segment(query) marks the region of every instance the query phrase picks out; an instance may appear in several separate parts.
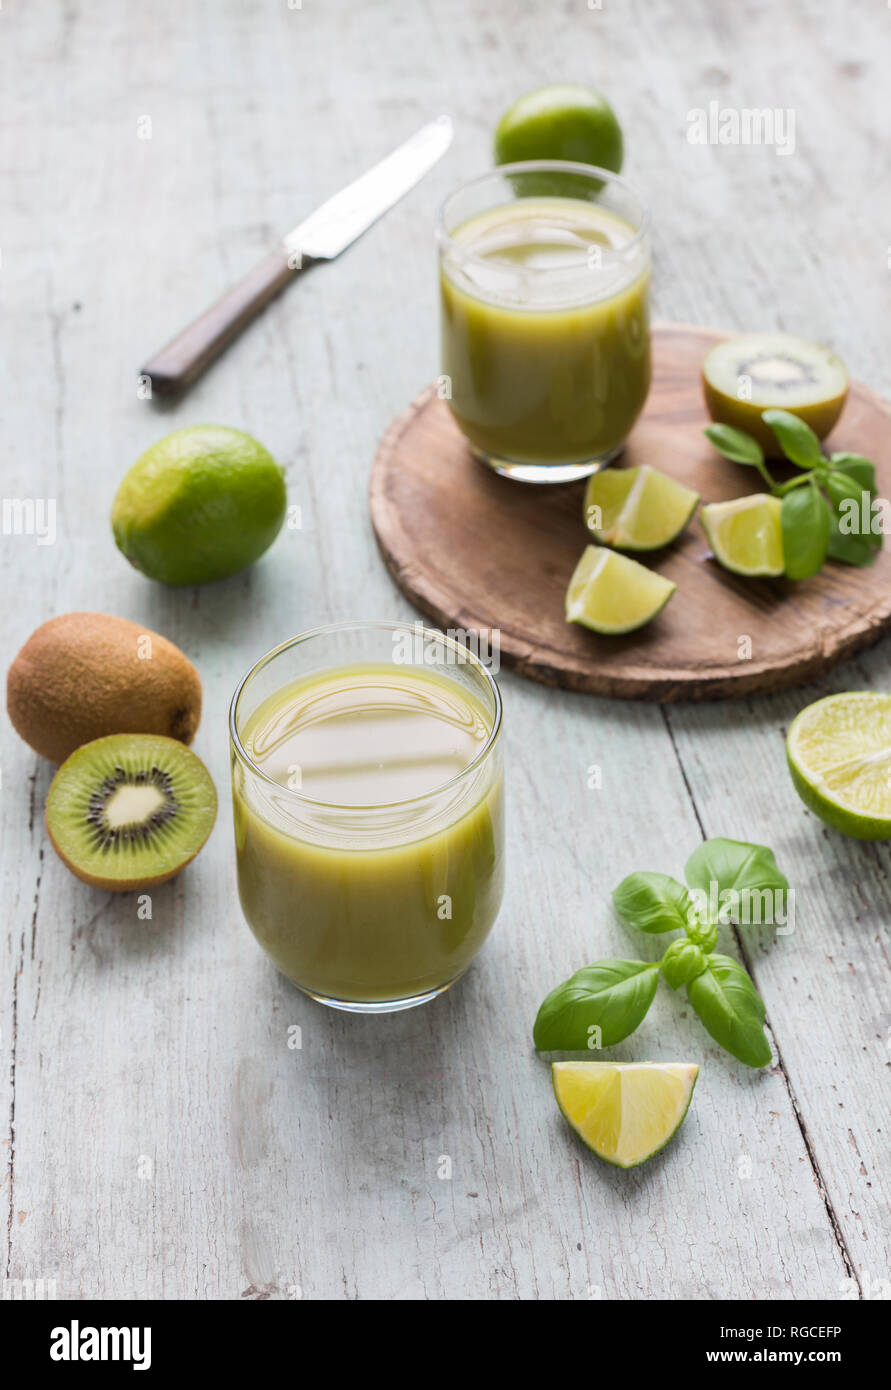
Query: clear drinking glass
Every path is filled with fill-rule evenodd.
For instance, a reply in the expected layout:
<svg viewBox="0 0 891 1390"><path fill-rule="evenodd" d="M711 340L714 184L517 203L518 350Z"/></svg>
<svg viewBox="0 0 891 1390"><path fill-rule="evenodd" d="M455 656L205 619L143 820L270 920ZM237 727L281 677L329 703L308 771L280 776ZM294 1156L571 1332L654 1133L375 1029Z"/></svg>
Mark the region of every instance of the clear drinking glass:
<svg viewBox="0 0 891 1390"><path fill-rule="evenodd" d="M480 660L459 642L420 625L357 621L320 628L289 640L263 657L240 682L230 708L231 769L239 893L244 914L262 948L293 983L320 1002L348 1011L381 1012L411 1007L433 998L463 974L486 938L500 907L504 879L501 699L494 679Z"/></svg>
<svg viewBox="0 0 891 1390"><path fill-rule="evenodd" d="M650 383L649 300L650 245L648 208L623 178L592 166L555 161L533 161L503 166L458 188L443 204L438 222L442 347L441 390L476 456L501 474L532 482L567 482L591 473L618 456L645 402Z"/></svg>

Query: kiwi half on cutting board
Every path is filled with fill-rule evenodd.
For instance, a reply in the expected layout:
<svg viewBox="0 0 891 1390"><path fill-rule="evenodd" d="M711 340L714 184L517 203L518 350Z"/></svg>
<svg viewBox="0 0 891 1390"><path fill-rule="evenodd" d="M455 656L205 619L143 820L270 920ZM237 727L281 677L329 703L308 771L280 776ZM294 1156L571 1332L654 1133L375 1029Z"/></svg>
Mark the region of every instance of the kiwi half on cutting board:
<svg viewBox="0 0 891 1390"><path fill-rule="evenodd" d="M179 741L159 735L119 734L97 739L76 749L58 770L49 789L45 819L53 846L67 867L84 882L109 891L128 891L157 885L174 876L201 850L217 817L217 793L203 762Z"/></svg>
<svg viewBox="0 0 891 1390"><path fill-rule="evenodd" d="M828 349L805 338L778 332L743 334L717 344L703 359L702 382L707 410L712 420L743 430L758 440L768 458L783 456L774 432L760 419L763 411L776 408L789 411L807 423L821 440L828 435L841 414L848 391L848 374L843 362Z"/></svg>

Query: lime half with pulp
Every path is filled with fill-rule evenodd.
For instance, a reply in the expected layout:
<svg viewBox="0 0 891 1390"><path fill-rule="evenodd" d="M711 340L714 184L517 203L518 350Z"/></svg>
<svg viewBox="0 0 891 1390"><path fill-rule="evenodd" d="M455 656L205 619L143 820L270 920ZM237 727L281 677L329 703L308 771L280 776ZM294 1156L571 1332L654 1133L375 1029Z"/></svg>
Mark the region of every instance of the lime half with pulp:
<svg viewBox="0 0 891 1390"><path fill-rule="evenodd" d="M784 558L780 516L782 503L780 499L769 494L757 493L727 502L708 504L702 508L700 516L709 544L718 562L729 571L748 577L776 577L784 574Z"/></svg>
<svg viewBox="0 0 891 1390"><path fill-rule="evenodd" d="M634 631L653 619L665 606L675 591L677 585L637 562L606 547L591 545L586 548L571 578L566 595L566 620L581 624L600 634L613 635Z"/></svg>
<svg viewBox="0 0 891 1390"><path fill-rule="evenodd" d="M647 465L635 467L602 469L590 478L585 494L584 515L586 524L597 541L621 550L646 551L660 548L674 541L688 524L699 500L699 494L662 472Z"/></svg>
<svg viewBox="0 0 891 1390"><path fill-rule="evenodd" d="M787 757L793 783L803 802L826 824L855 839L874 840L891 838L891 693L862 691L841 693L824 698L804 708L792 723L786 740Z"/></svg>
<svg viewBox="0 0 891 1390"><path fill-rule="evenodd" d="M699 1070L698 1065L690 1063L622 1063L569 1061L553 1063L552 1069L554 1092L562 1114L587 1147L608 1163L626 1169L642 1164L663 1148L678 1130L688 1111Z"/></svg>

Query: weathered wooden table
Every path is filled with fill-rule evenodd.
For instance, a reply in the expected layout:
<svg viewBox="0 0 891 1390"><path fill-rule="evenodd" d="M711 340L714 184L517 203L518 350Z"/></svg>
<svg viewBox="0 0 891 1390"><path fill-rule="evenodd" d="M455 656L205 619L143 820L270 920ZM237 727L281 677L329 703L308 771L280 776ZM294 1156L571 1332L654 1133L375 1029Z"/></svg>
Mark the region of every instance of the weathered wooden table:
<svg viewBox="0 0 891 1390"><path fill-rule="evenodd" d="M206 686L205 716L195 745L223 793L219 827L196 865L154 894L152 921L137 920L135 897L101 895L72 879L49 848L41 817L51 771L5 726L2 737L3 908L0 1067L6 1279L55 1281L58 1296L222 1298L877 1297L889 1276L890 848L843 841L804 812L784 770L783 731L799 707L822 692L888 684L889 645L811 687L759 702L669 709L573 696L504 676L510 808L510 887L495 934L465 982L429 1007L390 1018L345 1017L316 1006L275 975L239 916L228 815L226 711L237 677L267 647L302 628L351 616L413 616L376 555L365 503L370 458L387 423L438 369L431 219L447 189L488 164L492 124L517 92L566 75L605 88L627 130L627 172L652 198L656 232L655 308L661 317L738 328L779 326L831 342L867 384L888 392L890 12L879 5L655 0L630 4L319 1L72 3L5 7L0 14L0 282L3 497L56 499L57 541L3 534L4 660L48 616L80 607L121 613L169 635L197 662ZM529 1028L545 990L592 957L645 952L612 918L608 890L634 867L676 872L703 835L769 841L798 891L796 931L744 950L766 1002L777 1062L755 1075L716 1049L681 1000L662 992L643 1028L616 1056L700 1060L702 1076L686 1127L662 1157L627 1175L587 1157L560 1121ZM107 517L118 479L145 446L172 428L208 420L254 432L286 464L290 497L303 518L252 571L199 591L169 591L138 576L114 549ZM436 171L339 261L303 276L176 409L137 399L139 361L215 297L299 217L442 109L457 118L456 143ZM796 149L688 143L688 112L718 106L794 111ZM602 788L588 789L590 765L602 768Z"/></svg>

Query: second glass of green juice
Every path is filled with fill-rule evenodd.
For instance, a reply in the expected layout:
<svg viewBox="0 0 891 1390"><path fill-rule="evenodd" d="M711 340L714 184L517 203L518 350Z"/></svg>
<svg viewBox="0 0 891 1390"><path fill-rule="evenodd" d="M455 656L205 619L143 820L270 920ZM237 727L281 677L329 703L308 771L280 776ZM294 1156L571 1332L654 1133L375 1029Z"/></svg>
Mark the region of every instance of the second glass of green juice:
<svg viewBox="0 0 891 1390"><path fill-rule="evenodd" d="M645 205L622 178L592 166L541 161L504 166L459 188L443 205L438 229L441 301L442 359L441 391L476 456L500 473L530 482L567 482L591 473L618 456L645 402L650 383L649 300L649 216Z"/></svg>
<svg viewBox="0 0 891 1390"><path fill-rule="evenodd" d="M256 663L237 689L229 717L238 891L245 916L257 940L284 975L320 1002L360 1013L408 1008L434 997L463 974L487 937L501 903L504 878L501 701L494 679L478 657L447 635L418 626L359 621L332 625L288 641Z"/></svg>

